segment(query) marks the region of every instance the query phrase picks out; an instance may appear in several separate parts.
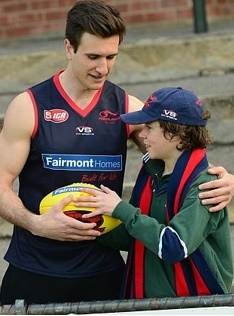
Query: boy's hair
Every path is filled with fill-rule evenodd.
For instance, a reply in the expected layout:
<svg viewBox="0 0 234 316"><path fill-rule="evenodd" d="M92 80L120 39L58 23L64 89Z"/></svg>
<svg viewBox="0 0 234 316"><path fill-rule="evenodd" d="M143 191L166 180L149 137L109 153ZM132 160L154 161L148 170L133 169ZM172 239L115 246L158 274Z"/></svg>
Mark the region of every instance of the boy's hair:
<svg viewBox="0 0 234 316"><path fill-rule="evenodd" d="M210 131L204 126L193 126L183 125L167 121L158 120L159 123L164 132L164 137L169 140L174 138L175 136L179 136L181 140L180 144L176 147L179 151L190 150L201 147L204 148L209 144L212 142L212 137ZM203 114L203 118L206 120L210 118L210 113L208 110L204 110Z"/></svg>
<svg viewBox="0 0 234 316"><path fill-rule="evenodd" d="M75 3L69 11L67 15L67 21L65 33L65 37L69 40L74 49L74 52L76 52L80 43L82 35L86 32L101 38L108 38L115 35L119 35L119 45L123 40L123 38L126 32L125 24L118 10L103 1L86 0L82 0Z"/></svg>

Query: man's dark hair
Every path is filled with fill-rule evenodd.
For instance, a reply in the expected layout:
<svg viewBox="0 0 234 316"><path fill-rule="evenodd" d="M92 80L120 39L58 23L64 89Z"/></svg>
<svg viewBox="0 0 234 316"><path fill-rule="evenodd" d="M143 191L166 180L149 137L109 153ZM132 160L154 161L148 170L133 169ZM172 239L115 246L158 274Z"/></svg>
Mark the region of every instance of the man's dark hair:
<svg viewBox="0 0 234 316"><path fill-rule="evenodd" d="M74 49L74 52L76 52L80 43L82 35L86 32L101 38L108 38L115 35L119 35L119 45L123 40L123 38L126 32L125 24L118 10L103 1L86 0L82 0L75 3L72 8L68 12L67 17L67 21L65 33L65 37L69 40Z"/></svg>

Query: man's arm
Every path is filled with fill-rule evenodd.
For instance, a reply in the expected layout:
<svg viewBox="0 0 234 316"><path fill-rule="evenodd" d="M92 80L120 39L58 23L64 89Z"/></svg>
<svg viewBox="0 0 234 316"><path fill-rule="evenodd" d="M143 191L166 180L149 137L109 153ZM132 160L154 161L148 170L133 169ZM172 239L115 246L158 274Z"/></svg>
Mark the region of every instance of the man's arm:
<svg viewBox="0 0 234 316"><path fill-rule="evenodd" d="M32 234L40 236L63 241L64 240L77 241L94 239L101 234L93 229L95 223L82 223L66 216L62 211L64 207L70 200L65 200L51 208L48 212L42 215L38 215L32 212L25 207L22 202L13 190L13 183L20 173L27 159L29 153L31 137L35 122L35 117L33 107L29 95L25 92L16 97L9 106L4 118L4 124L0 136L0 216L14 225L21 227L31 232Z"/></svg>
<svg viewBox="0 0 234 316"><path fill-rule="evenodd" d="M143 143L143 139L139 137L139 133L142 129L144 125L145 124L141 124L139 125L129 125L129 138L136 144L140 151L144 154L146 151L145 146ZM135 97L130 95L129 96L129 112L133 112L136 111L141 110L144 104L142 104L144 103Z"/></svg>
<svg viewBox="0 0 234 316"><path fill-rule="evenodd" d="M201 190L205 190L203 192L199 193L199 197L202 201L202 204L205 205L209 204L213 204L214 206L210 208L210 211L213 212L218 211L222 209L230 203L233 197L234 193L234 175L228 173L225 169L225 168L218 166L220 167L212 167L207 170L211 174L216 174L218 175L218 179L203 184L199 186L200 191Z"/></svg>

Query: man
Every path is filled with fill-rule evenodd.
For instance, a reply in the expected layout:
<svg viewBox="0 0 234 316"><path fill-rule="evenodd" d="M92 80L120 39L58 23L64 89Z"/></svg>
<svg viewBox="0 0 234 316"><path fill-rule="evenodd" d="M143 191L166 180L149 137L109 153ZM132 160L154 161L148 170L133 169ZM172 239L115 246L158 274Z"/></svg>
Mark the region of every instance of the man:
<svg viewBox="0 0 234 316"><path fill-rule="evenodd" d="M106 80L118 56L118 49L125 33L125 26L117 10L103 2L86 0L75 3L68 13L64 45L68 62L65 70L59 72L52 77L17 96L9 106L5 116L4 124L0 137L0 215L14 225L14 231L9 248L4 258L10 264L3 279L1 291L1 304L13 304L16 298L24 298L27 303L39 303L110 299L118 298L124 263L120 253L100 245L95 239L101 234L95 230L95 224L76 221L63 214L62 209L72 198L67 198L56 205L47 213L40 215L38 210L41 199L51 191L59 187L75 182L88 182L98 186L102 183L114 190L121 196L122 190L128 137L132 138L143 151L138 135L141 125L126 127L119 117L121 113L136 111L142 107L142 102L136 98L128 95L120 88ZM19 175L19 196L15 195L12 189L13 182ZM220 202L230 198L229 194L222 197Z"/></svg>

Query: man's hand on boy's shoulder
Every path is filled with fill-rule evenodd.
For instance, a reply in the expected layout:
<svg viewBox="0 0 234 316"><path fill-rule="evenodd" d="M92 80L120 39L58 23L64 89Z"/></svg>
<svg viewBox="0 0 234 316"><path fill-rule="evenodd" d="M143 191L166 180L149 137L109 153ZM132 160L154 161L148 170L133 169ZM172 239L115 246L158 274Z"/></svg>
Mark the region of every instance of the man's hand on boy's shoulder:
<svg viewBox="0 0 234 316"><path fill-rule="evenodd" d="M219 166L217 167L213 166L207 170L211 174L217 174L218 179L199 185L199 188L202 192L199 193L199 197L202 201L203 205L211 204L215 205L210 208L210 212L215 212L221 210L230 203L233 197L234 193L234 175L227 172L225 168Z"/></svg>

